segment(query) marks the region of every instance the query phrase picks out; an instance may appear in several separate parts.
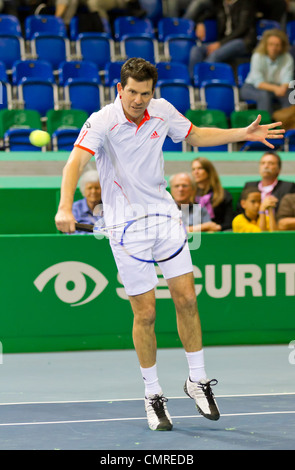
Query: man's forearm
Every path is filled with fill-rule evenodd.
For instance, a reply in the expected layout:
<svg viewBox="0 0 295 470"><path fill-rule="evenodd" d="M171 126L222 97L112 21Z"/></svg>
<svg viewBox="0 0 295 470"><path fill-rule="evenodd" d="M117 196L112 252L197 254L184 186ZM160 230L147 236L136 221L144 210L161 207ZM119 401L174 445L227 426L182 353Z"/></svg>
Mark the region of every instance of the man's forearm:
<svg viewBox="0 0 295 470"><path fill-rule="evenodd" d="M198 128L193 126L192 130L186 140L188 143L194 147L201 147L221 145L231 143L238 142L246 140L246 129L244 128L225 129L215 128Z"/></svg>
<svg viewBox="0 0 295 470"><path fill-rule="evenodd" d="M295 218L293 217L286 217L281 219L280 219L278 223L278 229L283 231L286 230L295 230Z"/></svg>
<svg viewBox="0 0 295 470"><path fill-rule="evenodd" d="M63 170L63 174L61 188L61 194L59 206L59 209L66 210L71 210L77 185L80 175L79 167L76 162L68 162L65 166Z"/></svg>

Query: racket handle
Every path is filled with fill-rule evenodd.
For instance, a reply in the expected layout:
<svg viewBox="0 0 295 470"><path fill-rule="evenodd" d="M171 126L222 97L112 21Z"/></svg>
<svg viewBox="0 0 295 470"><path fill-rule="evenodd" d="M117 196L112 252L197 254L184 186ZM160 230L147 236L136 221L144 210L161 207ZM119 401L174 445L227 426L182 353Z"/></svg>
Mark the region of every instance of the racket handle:
<svg viewBox="0 0 295 470"><path fill-rule="evenodd" d="M94 225L89 224L77 223L75 224L76 230L77 230L89 232L93 232L93 229Z"/></svg>

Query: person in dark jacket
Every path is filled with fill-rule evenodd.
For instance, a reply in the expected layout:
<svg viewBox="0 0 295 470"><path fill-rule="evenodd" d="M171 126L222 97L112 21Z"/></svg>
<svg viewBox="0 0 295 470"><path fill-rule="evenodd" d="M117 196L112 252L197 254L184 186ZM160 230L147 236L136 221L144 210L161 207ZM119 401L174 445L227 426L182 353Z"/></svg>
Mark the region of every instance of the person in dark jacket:
<svg viewBox="0 0 295 470"><path fill-rule="evenodd" d="M200 42L204 40L206 33L206 28L204 21L208 19L215 18L217 22L217 41L207 44L199 44L192 47L190 55L189 67L191 76L193 77L194 64L204 61L211 62L227 62L237 57L244 56L251 53L256 43L256 23L254 2L249 2L249 0L216 0L212 6L207 8L203 13L193 20L197 21L196 30L196 35Z"/></svg>
<svg viewBox="0 0 295 470"><path fill-rule="evenodd" d="M275 152L271 151L267 151L261 157L259 165L259 172L261 176L261 180L257 181L246 182L243 189L251 186L257 187L261 192L261 197L262 201L267 196L271 196L277 199L277 203L275 207L275 212L277 212L280 202L284 195L290 193L295 193L295 183L287 181L280 180L279 177L282 165L280 156ZM242 210L239 200L237 204L236 212L241 214Z"/></svg>

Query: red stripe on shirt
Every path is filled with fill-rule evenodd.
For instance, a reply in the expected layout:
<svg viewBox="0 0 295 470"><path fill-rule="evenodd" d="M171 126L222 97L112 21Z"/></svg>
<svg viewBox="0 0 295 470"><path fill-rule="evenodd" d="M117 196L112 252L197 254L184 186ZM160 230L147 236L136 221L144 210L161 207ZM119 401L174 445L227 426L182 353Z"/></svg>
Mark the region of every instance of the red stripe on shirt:
<svg viewBox="0 0 295 470"><path fill-rule="evenodd" d="M191 125L187 134L185 138L187 138L189 135L192 129L193 125L191 122Z"/></svg>
<svg viewBox="0 0 295 470"><path fill-rule="evenodd" d="M95 152L85 147L78 144L75 144L74 147L77 147L83 150L86 150L87 151L94 156L95 154Z"/></svg>

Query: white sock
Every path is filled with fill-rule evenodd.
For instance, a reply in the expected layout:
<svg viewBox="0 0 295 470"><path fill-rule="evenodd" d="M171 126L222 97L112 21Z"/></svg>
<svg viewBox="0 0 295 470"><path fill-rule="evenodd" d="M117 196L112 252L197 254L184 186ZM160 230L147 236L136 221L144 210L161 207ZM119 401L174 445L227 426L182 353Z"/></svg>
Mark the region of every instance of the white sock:
<svg viewBox="0 0 295 470"><path fill-rule="evenodd" d="M147 397L150 395L156 395L156 394L160 395L162 394L162 390L159 384L157 373L157 366L156 364L153 366L148 368L144 368L140 367L140 368L144 382L145 388L145 396Z"/></svg>
<svg viewBox="0 0 295 470"><path fill-rule="evenodd" d="M189 367L189 376L191 381L194 382L198 382L203 379L207 380L206 371L205 373L204 357L204 353L203 348L202 350L194 352L185 352Z"/></svg>

